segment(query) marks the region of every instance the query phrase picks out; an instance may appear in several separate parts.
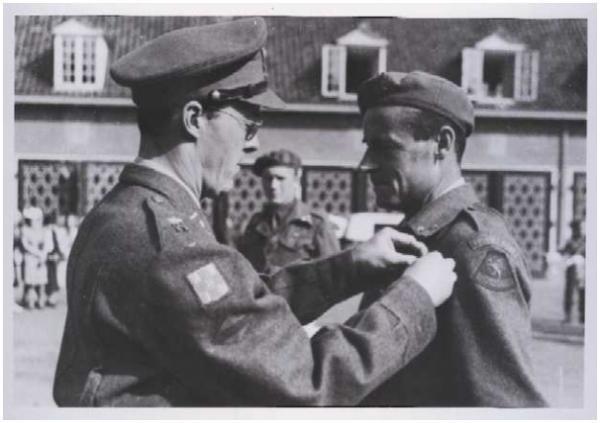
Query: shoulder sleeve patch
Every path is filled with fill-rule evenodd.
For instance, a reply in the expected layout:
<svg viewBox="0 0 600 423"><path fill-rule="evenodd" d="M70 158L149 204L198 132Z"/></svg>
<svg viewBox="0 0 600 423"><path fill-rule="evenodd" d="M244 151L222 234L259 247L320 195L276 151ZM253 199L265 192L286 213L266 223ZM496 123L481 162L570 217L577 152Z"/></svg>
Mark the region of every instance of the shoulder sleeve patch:
<svg viewBox="0 0 600 423"><path fill-rule="evenodd" d="M474 282L487 288L500 291L509 290L515 287L516 283L512 268L505 253L494 249L490 249L476 270L474 276Z"/></svg>
<svg viewBox="0 0 600 423"><path fill-rule="evenodd" d="M196 295L203 305L207 305L220 299L228 293L230 289L222 275L214 263L209 263L188 274L186 278L191 285Z"/></svg>

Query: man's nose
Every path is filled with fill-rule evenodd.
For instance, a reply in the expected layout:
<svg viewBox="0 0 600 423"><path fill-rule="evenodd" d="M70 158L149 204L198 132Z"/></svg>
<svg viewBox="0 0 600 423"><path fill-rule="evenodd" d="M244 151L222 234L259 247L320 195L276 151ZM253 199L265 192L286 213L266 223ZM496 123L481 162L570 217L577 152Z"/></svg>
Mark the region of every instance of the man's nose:
<svg viewBox="0 0 600 423"><path fill-rule="evenodd" d="M260 143L258 135L256 135L251 139L247 141L246 141L243 147L243 151L246 153L252 153L258 150Z"/></svg>
<svg viewBox="0 0 600 423"><path fill-rule="evenodd" d="M373 159L371 150L369 147L365 153L363 157L358 166L358 170L369 172L377 169L377 167L376 163Z"/></svg>

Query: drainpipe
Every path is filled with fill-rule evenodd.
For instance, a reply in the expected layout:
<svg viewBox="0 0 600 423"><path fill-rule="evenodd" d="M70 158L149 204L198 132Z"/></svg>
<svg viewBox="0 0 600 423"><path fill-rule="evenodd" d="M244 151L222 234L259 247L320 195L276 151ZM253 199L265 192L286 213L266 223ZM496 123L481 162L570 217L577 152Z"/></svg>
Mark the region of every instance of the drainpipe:
<svg viewBox="0 0 600 423"><path fill-rule="evenodd" d="M558 177L557 186L558 190L557 194L558 206L557 211L556 234L556 248L559 249L562 242L564 207L564 191L569 188L564 186L566 171L566 162L565 157L566 147L569 141L569 132L566 124L563 123L560 130L558 156Z"/></svg>

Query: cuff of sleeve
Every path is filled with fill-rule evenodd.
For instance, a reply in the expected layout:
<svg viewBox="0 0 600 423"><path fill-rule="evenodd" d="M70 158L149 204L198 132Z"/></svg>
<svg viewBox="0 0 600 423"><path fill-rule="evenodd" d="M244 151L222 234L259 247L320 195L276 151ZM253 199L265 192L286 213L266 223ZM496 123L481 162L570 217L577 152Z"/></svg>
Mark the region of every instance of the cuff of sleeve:
<svg viewBox="0 0 600 423"><path fill-rule="evenodd" d="M397 317L399 321L408 333L410 338L416 341L411 343L406 355L413 357L420 352L433 338L437 330L437 323L435 311L435 307L430 297L424 289L413 279L409 277L404 276L389 287L389 288L379 300L380 304Z"/></svg>
<svg viewBox="0 0 600 423"><path fill-rule="evenodd" d="M323 289L323 295L329 303L335 303L361 292L357 285L356 267L352 258L351 250L347 250L322 260L318 264L318 268L319 280Z"/></svg>

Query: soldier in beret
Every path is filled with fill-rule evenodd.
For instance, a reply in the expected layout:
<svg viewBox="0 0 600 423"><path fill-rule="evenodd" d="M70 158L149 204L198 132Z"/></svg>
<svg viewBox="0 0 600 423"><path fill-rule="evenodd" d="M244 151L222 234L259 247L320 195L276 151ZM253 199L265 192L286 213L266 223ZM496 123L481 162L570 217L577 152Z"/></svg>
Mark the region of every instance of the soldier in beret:
<svg viewBox="0 0 600 423"><path fill-rule="evenodd" d="M137 109L141 140L138 160L124 168L118 184L85 218L72 249L68 266L68 312L54 383L54 398L59 406L353 405L423 350L436 331L435 307L448 298L454 282L453 261L429 252L412 237L389 229L358 247L320 261L286 268L268 280L269 288L239 252L217 242L199 204L200 197L230 189L243 152L256 149L261 107L282 107L282 102L267 86L262 49L266 40L266 23L260 18L249 18L201 27L185 28L162 35L117 60L110 69L114 80L131 88ZM324 328L310 340L301 327L334 304L376 283L388 286L381 298L346 324Z"/></svg>
<svg viewBox="0 0 600 423"><path fill-rule="evenodd" d="M384 73L364 82L359 89L358 100L363 120L364 138L368 147L362 165L369 170L379 205L404 212L407 216L398 229L414 236L428 246L457 262L457 286L451 299L437 310L439 328L435 339L418 358L366 398L364 405L409 406L525 407L545 407L546 402L534 378L530 356L530 297L529 278L524 255L511 235L504 219L499 213L481 204L473 190L462 177L460 165L467 138L473 130L474 116L472 105L463 91L450 81L423 72L416 71L407 74L394 72ZM364 306L379 297L375 293L369 292Z"/></svg>
<svg viewBox="0 0 600 423"><path fill-rule="evenodd" d="M572 320L572 313L573 297L576 292L579 317L579 322L584 324L585 316L585 249L586 245L585 224L584 220L574 219L570 225L572 234L560 252L566 259L565 286L563 302L564 318L564 323L570 323Z"/></svg>
<svg viewBox="0 0 600 423"><path fill-rule="evenodd" d="M312 209L299 198L302 166L300 158L292 152L284 149L268 153L258 158L253 167L253 172L261 178L266 201L262 210L252 216L239 243L240 250L259 273L271 273L288 264L328 256L340 251L339 243L325 213Z"/></svg>

